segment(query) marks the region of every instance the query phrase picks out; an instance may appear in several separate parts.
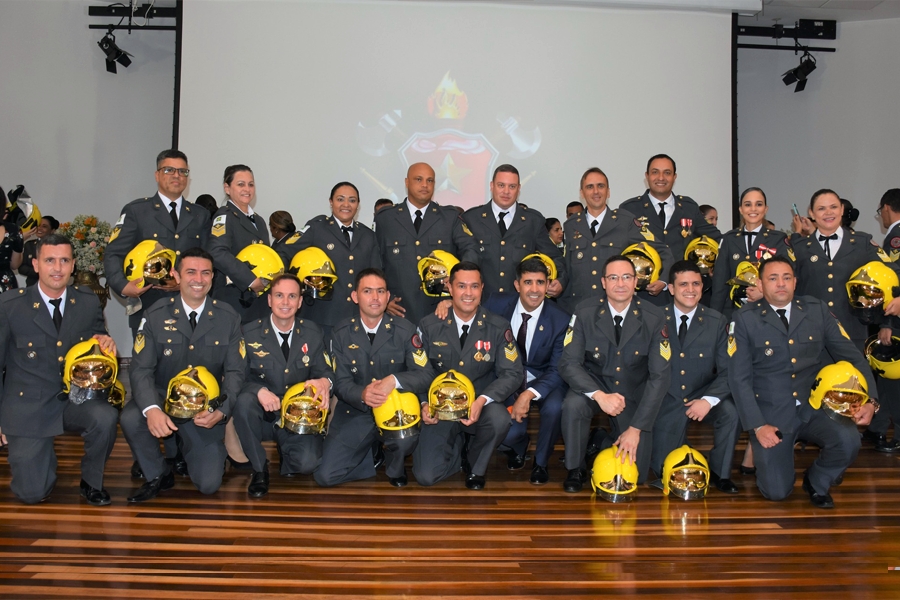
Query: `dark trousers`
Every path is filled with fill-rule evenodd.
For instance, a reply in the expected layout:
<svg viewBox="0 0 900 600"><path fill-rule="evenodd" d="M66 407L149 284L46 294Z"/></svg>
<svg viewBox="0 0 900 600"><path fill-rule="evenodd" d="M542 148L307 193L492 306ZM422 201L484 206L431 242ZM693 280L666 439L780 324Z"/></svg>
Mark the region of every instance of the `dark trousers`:
<svg viewBox="0 0 900 600"><path fill-rule="evenodd" d="M536 465L547 467L549 459L555 444L561 435L562 406L566 388L562 387L555 390L545 397L533 402L538 407L540 418L537 443L534 460ZM527 434L528 418L526 417L520 424L512 419L510 429L502 444L511 448L518 454L524 456L526 452L529 440ZM515 402L517 396L512 396L505 403L507 407L512 406Z"/></svg>

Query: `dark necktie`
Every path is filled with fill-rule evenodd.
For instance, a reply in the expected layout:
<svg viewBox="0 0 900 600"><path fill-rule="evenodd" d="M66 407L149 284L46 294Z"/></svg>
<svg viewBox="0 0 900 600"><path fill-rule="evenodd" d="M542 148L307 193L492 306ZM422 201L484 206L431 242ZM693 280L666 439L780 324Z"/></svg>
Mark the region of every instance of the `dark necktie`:
<svg viewBox="0 0 900 600"><path fill-rule="evenodd" d="M248 218L254 226L258 228L256 220L256 215L254 214L250 214L252 215L248 215Z"/></svg>
<svg viewBox="0 0 900 600"><path fill-rule="evenodd" d="M197 322L197 314L195 311L191 311L189 315L189 320L192 330L192 331L196 328Z"/></svg>
<svg viewBox="0 0 900 600"><path fill-rule="evenodd" d="M416 210L415 213L414 227L417 233L419 232L422 222L422 214L421 210Z"/></svg>
<svg viewBox="0 0 900 600"><path fill-rule="evenodd" d="M351 227L341 226L341 229L346 240L349 245L351 242L351 237L350 233L351 231Z"/></svg>
<svg viewBox="0 0 900 600"><path fill-rule="evenodd" d="M522 323L521 323L517 333L516 340L519 350L522 356L523 362L527 361L527 348L526 344L527 340L527 324L531 317L532 316L524 312L521 313L522 319Z"/></svg>
<svg viewBox="0 0 900 600"><path fill-rule="evenodd" d="M623 320L623 316L616 315L614 318L614 322L615 338L617 347L620 341L622 328L621 324Z"/></svg>
<svg viewBox="0 0 900 600"><path fill-rule="evenodd" d="M60 310L60 306L62 299L58 298L59 299L51 299L50 302L54 308L52 318L58 333L61 327L62 318L62 314Z"/></svg>
<svg viewBox="0 0 900 600"><path fill-rule="evenodd" d="M745 231L744 234L747 238L747 244L746 242L747 249L747 253L752 256L753 252L752 253L752 248L754 237L756 236L756 232L749 231Z"/></svg>
<svg viewBox="0 0 900 600"><path fill-rule="evenodd" d="M373 343L376 335L376 333L372 332L367 332L367 335L371 344Z"/></svg>
<svg viewBox="0 0 900 600"><path fill-rule="evenodd" d="M502 236L504 236L507 231L506 223L505 222L505 218L508 212L499 212L498 225Z"/></svg>
<svg viewBox="0 0 900 600"><path fill-rule="evenodd" d="M786 316L786 309L776 309L776 312L784 325L785 329L789 329L789 324L788 320Z"/></svg>
<svg viewBox="0 0 900 600"><path fill-rule="evenodd" d="M173 201L169 203L170 209L170 216L174 226L177 230L178 222L177 209L177 203Z"/></svg>
<svg viewBox="0 0 900 600"><path fill-rule="evenodd" d="M592 237L596 237L596 233L598 228L598 224L597 220L593 220L590 228L592 235Z"/></svg>
<svg viewBox="0 0 900 600"><path fill-rule="evenodd" d="M681 321L677 332L679 343L683 344L685 339L688 327L688 315L683 315L680 317Z"/></svg>
<svg viewBox="0 0 900 600"><path fill-rule="evenodd" d="M462 328L462 334L461 334L459 339L461 348L463 347L467 338L469 329L469 325L462 325L461 330Z"/></svg>
<svg viewBox="0 0 900 600"><path fill-rule="evenodd" d="M665 227L666 223L666 215L665 211L666 203L661 201L659 204L659 217L662 227Z"/></svg>
<svg viewBox="0 0 900 600"><path fill-rule="evenodd" d="M290 347L288 341L290 336L290 332L286 333L278 332L282 339L281 348L283 355L286 360L288 359Z"/></svg>
<svg viewBox="0 0 900 600"><path fill-rule="evenodd" d="M839 236L835 233L829 236L818 235L819 241L824 241L824 249L825 253L831 261L832 257L830 245L830 240L837 240Z"/></svg>

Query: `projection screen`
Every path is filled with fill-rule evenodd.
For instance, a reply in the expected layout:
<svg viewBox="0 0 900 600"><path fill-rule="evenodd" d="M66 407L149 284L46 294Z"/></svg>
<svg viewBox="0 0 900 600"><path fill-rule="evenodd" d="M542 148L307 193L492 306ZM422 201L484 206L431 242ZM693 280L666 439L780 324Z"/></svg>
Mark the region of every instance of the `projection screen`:
<svg viewBox="0 0 900 600"><path fill-rule="evenodd" d="M427 161L436 170L436 201L465 208L487 202L491 171L506 162L519 168L523 185L520 200L548 216L563 217L565 204L578 198L580 176L589 167L600 166L610 178L611 207L643 192L646 160L655 153L668 153L677 160L677 192L718 208L722 223L730 223L731 177L730 15L715 13L436 2L194 1L185 2L179 146L189 155L192 178L188 198L209 192L223 203L222 172L227 165L241 163L253 167L257 186L257 211L266 216L277 209L289 210L298 226L317 215L330 213L327 200L333 184L347 180L359 186L362 203L358 219L371 225L374 200L384 197L402 201L407 165Z"/></svg>

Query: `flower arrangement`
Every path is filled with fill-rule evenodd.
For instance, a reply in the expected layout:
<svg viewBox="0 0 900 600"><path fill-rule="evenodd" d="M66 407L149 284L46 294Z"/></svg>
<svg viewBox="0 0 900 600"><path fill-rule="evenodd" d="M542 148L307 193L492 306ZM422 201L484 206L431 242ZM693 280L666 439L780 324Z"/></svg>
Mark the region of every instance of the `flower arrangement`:
<svg viewBox="0 0 900 600"><path fill-rule="evenodd" d="M71 240L74 246L74 252L75 266L77 271L93 273L99 277L104 275L103 256L110 237L111 227L109 223L104 221L99 221L97 217L89 215L78 215L70 222L63 223L57 232Z"/></svg>

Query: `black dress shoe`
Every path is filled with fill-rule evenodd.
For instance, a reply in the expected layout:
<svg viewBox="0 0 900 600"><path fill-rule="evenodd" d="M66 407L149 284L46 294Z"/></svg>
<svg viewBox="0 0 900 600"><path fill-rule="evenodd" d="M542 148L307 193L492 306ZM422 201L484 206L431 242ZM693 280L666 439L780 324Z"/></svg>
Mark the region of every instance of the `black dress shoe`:
<svg viewBox="0 0 900 600"><path fill-rule="evenodd" d="M878 452L893 454L900 453L900 442L895 439L888 439L886 435L880 435L875 442L875 450Z"/></svg>
<svg viewBox="0 0 900 600"><path fill-rule="evenodd" d="M510 449L504 452L508 458L507 465L508 470L520 470L524 467L526 460L526 456L517 454L515 450Z"/></svg>
<svg viewBox="0 0 900 600"><path fill-rule="evenodd" d="M405 487L408 483L408 479L405 471L401 476L397 477L393 477L389 478L389 483L394 487Z"/></svg>
<svg viewBox="0 0 900 600"><path fill-rule="evenodd" d="M729 479L724 479L713 473L710 474L710 479L717 489L725 493L731 494L735 494L739 493L739 488Z"/></svg>
<svg viewBox="0 0 900 600"><path fill-rule="evenodd" d="M269 473L267 468L265 468L261 471L254 471L248 489L248 495L253 498L260 498L268 494L269 488Z"/></svg>
<svg viewBox="0 0 900 600"><path fill-rule="evenodd" d="M377 443L377 445L374 450L373 457L373 461L375 470L379 469L385 462L386 458L384 448L381 443Z"/></svg>
<svg viewBox="0 0 900 600"><path fill-rule="evenodd" d="M549 476L547 467L535 464L532 469L530 479L530 483L534 485L541 485L546 484L549 480Z"/></svg>
<svg viewBox="0 0 900 600"><path fill-rule="evenodd" d="M131 477L134 479L145 479L144 475L139 463L136 461L134 461L131 468Z"/></svg>
<svg viewBox="0 0 900 600"><path fill-rule="evenodd" d="M166 461L170 466L170 471L183 477L187 477L189 476L187 463L180 452L176 457L171 459L167 458Z"/></svg>
<svg viewBox="0 0 900 600"><path fill-rule="evenodd" d="M134 495L128 498L128 502L135 503L147 501L154 498L162 491L170 489L174 486L174 474L170 472L144 483Z"/></svg>
<svg viewBox="0 0 900 600"><path fill-rule="evenodd" d="M467 477L465 483L466 488L472 490L482 490L485 486L485 480L484 476L474 474L470 473Z"/></svg>
<svg viewBox="0 0 900 600"><path fill-rule="evenodd" d="M810 498L810 502L817 508L834 508L834 503L832 498L829 493L821 494L816 493L809 480L808 473L805 473L803 482L802 489L807 492Z"/></svg>
<svg viewBox="0 0 900 600"><path fill-rule="evenodd" d="M89 504L96 506L103 506L111 504L111 497L105 489L96 489L89 485L83 478L80 483L80 490L81 496L85 498Z"/></svg>
<svg viewBox="0 0 900 600"><path fill-rule="evenodd" d="M867 429L862 433L862 439L869 442L875 443L882 435L868 429Z"/></svg>
<svg viewBox="0 0 900 600"><path fill-rule="evenodd" d="M747 467L743 465L740 466L740 471L742 475L755 475L757 471L756 467Z"/></svg>
<svg viewBox="0 0 900 600"><path fill-rule="evenodd" d="M563 483L563 490L569 493L579 493L583 488L583 486L587 479L587 474L585 469L578 468L576 469L569 469L567 477Z"/></svg>
<svg viewBox="0 0 900 600"><path fill-rule="evenodd" d="M837 477L834 481L832 485L833 486L839 486L842 484L843 480L843 473Z"/></svg>

